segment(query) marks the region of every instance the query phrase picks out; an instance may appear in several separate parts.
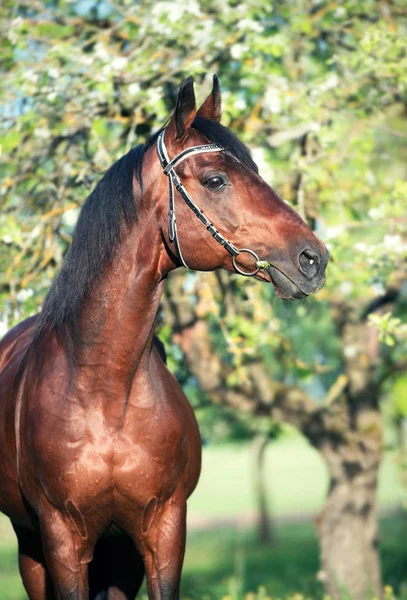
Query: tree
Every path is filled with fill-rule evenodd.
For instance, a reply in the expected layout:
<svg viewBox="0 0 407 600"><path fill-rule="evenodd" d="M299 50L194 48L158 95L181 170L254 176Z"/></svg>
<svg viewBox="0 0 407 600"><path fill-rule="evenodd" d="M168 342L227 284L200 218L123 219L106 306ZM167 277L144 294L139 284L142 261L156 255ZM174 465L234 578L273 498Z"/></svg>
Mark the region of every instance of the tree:
<svg viewBox="0 0 407 600"><path fill-rule="evenodd" d="M213 274L210 282L199 282L188 315L184 293L182 301L176 301L177 285L182 286L181 276L177 274L170 285L172 314L164 319L176 330L176 341L183 351L188 368L198 381L201 388L214 401L257 416L269 417L278 422L287 422L298 428L321 453L328 467L330 483L326 504L316 524L321 545L321 577L330 595L338 598L345 587L354 597L362 598L381 591L376 504L377 477L382 455L382 427L379 405L381 389L393 370L402 367L395 356L384 368L378 352L378 332L360 317L359 307L342 301L333 302L331 308L343 355L343 362L324 398L318 404L297 384L287 383L293 376L291 365L296 359L302 372L313 369L290 354L289 340L283 339L275 345L275 360L256 354L254 350L263 340L257 328L250 327L244 332L244 324L238 331L238 339L233 340L236 316L244 323L253 323L254 313L258 308L230 286L216 287ZM214 306L223 306L226 311L218 325L226 323L226 331L215 330L212 310ZM229 337L229 347L235 347L236 356L232 358L219 351L218 335ZM290 365L285 381L281 376L279 382L267 362ZM213 290L225 295L214 304ZM259 330L264 330L266 323L258 323ZM314 323L318 307L310 317ZM262 351L271 352L267 342ZM191 319L194 314L200 315L199 319ZM292 328L294 319L289 321Z"/></svg>
<svg viewBox="0 0 407 600"><path fill-rule="evenodd" d="M292 423L301 429L325 457L333 481L319 524L323 577L329 593L338 596L338 581L356 597L364 597L370 587L380 594L380 573L377 551L374 491L381 454L381 424L378 406L383 387L401 370L405 338L402 282L405 278L406 240L405 203L406 75L406 21L401 0L391 2L285 2L225 1L129 2L125 0L59 3L5 0L0 9L2 28L1 130L0 311L3 329L37 310L68 245L78 208L102 170L164 123L173 106L180 79L191 74L204 83L206 73L218 72L224 91L224 121L249 144L265 178L321 233L332 255L327 284L317 298L290 307L273 301L271 288L221 273L197 278L192 274L173 277L163 309L162 335L170 345L169 360L192 388L198 382L207 400L249 413ZM396 288L400 315L373 314L378 333L361 317L379 295L383 297ZM350 559L365 565L356 578ZM359 543L346 547L345 530ZM378 336L390 345L379 347Z"/></svg>

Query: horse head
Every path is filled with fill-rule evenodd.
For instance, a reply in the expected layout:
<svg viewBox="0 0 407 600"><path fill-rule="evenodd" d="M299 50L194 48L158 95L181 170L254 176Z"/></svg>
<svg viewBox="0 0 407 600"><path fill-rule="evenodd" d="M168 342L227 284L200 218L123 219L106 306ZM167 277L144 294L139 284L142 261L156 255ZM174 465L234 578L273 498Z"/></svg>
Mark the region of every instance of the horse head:
<svg viewBox="0 0 407 600"><path fill-rule="evenodd" d="M325 282L325 272L329 256L327 249L300 217L261 177L248 149L225 127L220 124L221 112L221 95L218 80L214 75L213 89L200 108L196 108L193 80L189 78L181 85L175 110L167 126L158 136L156 149L151 147L155 162L153 168L149 159L149 180L162 209L159 216L162 236L173 266L181 264L197 270L206 271L221 268L254 276L259 280L271 282L279 296L287 299L300 298L319 290Z"/></svg>

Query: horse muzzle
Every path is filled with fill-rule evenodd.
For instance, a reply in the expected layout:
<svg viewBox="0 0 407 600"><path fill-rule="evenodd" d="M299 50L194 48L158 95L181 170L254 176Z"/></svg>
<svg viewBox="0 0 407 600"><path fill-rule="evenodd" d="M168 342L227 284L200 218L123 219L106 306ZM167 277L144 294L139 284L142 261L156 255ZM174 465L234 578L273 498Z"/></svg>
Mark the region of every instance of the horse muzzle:
<svg viewBox="0 0 407 600"><path fill-rule="evenodd" d="M329 257L329 252L321 242L319 249L305 249L300 252L295 262L277 261L269 260L273 263L266 270L277 293L282 299L300 299L317 292L322 288L325 282L325 275Z"/></svg>

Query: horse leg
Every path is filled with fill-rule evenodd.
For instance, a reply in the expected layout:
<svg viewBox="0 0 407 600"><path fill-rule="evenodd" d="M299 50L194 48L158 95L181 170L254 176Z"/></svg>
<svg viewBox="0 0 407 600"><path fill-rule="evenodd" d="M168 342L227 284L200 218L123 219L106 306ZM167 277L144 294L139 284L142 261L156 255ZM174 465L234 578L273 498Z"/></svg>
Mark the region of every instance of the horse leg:
<svg viewBox="0 0 407 600"><path fill-rule="evenodd" d="M133 600L136 596L142 583L144 575L144 567L143 562L130 537L118 536L99 540L96 545L93 559L89 566L89 574L90 600Z"/></svg>
<svg viewBox="0 0 407 600"><path fill-rule="evenodd" d="M42 547L41 536L38 534L17 525L13 523L13 527L17 536L18 542L18 551L19 569L25 589L30 600L54 600L55 598L52 588L52 584L46 569Z"/></svg>
<svg viewBox="0 0 407 600"><path fill-rule="evenodd" d="M58 600L89 600L88 577L88 564L91 559L93 547L88 540L88 536L83 519L78 523L69 513L63 514L48 504L41 512L40 522L43 547L46 564L52 579Z"/></svg>
<svg viewBox="0 0 407 600"><path fill-rule="evenodd" d="M142 525L142 534L135 542L141 550L143 556L149 595L150 600L175 600L179 598L180 579L185 550L186 532L186 501L184 489L178 489L164 506L151 509L146 517L145 509Z"/></svg>

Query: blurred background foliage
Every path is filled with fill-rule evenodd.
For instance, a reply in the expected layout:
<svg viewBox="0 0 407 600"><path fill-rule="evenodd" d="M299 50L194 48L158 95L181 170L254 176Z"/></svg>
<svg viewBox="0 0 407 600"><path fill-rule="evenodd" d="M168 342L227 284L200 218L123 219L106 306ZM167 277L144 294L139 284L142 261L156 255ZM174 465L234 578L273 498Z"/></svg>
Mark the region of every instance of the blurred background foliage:
<svg viewBox="0 0 407 600"><path fill-rule="evenodd" d="M325 287L313 298L293 303L278 301L269 286L221 272L205 274L175 272L170 279L160 315L158 333L166 344L170 366L184 386L196 410L205 443L254 441L256 484L243 479L241 484L256 487L261 539L271 539L273 530L264 502L264 472L273 482L273 471L263 469L267 443L284 435L286 422L304 434L327 464L328 495L316 523L319 546L319 566L309 567L332 597L339 597L345 589L357 599L380 593L383 583L391 582L402 596L407 569L392 574L385 555L382 579L377 540L376 483L384 449L391 449L400 467L400 482L406 480L407 357L407 213L406 159L407 19L403 0L286 0L280 3L260 0L163 0L158 2L125 0L3 0L0 9L0 116L0 334L4 334L16 322L40 310L43 297L63 259L83 200L107 167L165 123L174 107L180 81L193 74L199 101L209 92L212 72L219 75L223 93L223 122L249 145L264 177L301 215L328 245L332 258ZM277 588L279 594L305 590L301 568L292 588ZM254 588L243 586L228 592L237 596ZM296 492L300 497L303 484L299 473Z"/></svg>

